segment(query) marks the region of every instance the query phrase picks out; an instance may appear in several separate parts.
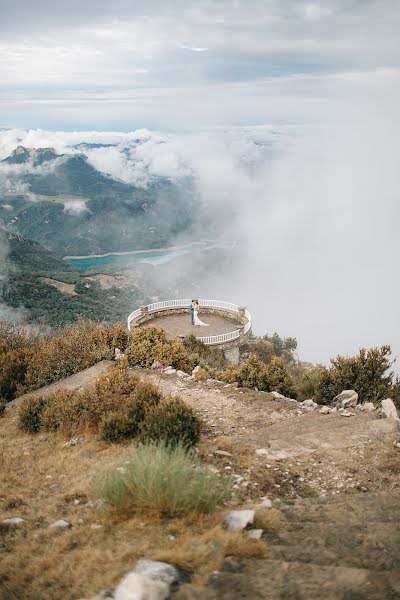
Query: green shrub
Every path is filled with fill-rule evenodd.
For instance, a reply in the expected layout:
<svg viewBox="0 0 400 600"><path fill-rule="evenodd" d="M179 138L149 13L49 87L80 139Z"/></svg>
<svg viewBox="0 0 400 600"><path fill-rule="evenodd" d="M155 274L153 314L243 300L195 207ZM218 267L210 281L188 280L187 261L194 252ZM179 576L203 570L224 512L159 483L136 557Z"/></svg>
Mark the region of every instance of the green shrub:
<svg viewBox="0 0 400 600"><path fill-rule="evenodd" d="M255 355L251 355L247 360L240 364L236 371L235 376L236 381L243 387L256 388L260 390L267 390L267 366Z"/></svg>
<svg viewBox="0 0 400 600"><path fill-rule="evenodd" d="M145 417L147 411L160 403L162 396L156 387L151 384L145 383L140 383L136 388L135 392L129 399L127 405L127 415L130 425L131 437L137 436L140 426Z"/></svg>
<svg viewBox="0 0 400 600"><path fill-rule="evenodd" d="M276 391L288 397L295 398L298 396L294 386L293 380L288 370L288 368L283 358L277 357L273 357L267 368L267 391Z"/></svg>
<svg viewBox="0 0 400 600"><path fill-rule="evenodd" d="M300 384L299 385L299 396L302 400L310 398L317 400L319 404L329 404L335 395L337 395L336 390L337 388L329 371L326 367L318 366L312 369L311 369L304 374Z"/></svg>
<svg viewBox="0 0 400 600"><path fill-rule="evenodd" d="M104 416L100 428L100 435L105 441L116 442L135 437L138 433L141 425L149 409L158 405L162 397L160 393L154 385L146 383L139 383L131 395L121 407L120 410Z"/></svg>
<svg viewBox="0 0 400 600"><path fill-rule="evenodd" d="M200 435L200 421L191 408L178 398L170 398L146 410L145 416L140 426L139 433L139 437L142 442L158 441L162 440L171 445L183 444L188 447L193 446L199 441Z"/></svg>
<svg viewBox="0 0 400 600"><path fill-rule="evenodd" d="M105 441L113 443L122 441L132 436L132 432L131 423L127 415L115 412L104 417L100 426L100 437Z"/></svg>
<svg viewBox="0 0 400 600"><path fill-rule="evenodd" d="M281 358L274 356L271 360L269 364L263 363L256 355L252 355L239 366L234 374L232 370L228 373L232 379L233 374L236 380L242 387L256 388L262 391L276 391L287 396L296 396L296 391L285 361Z"/></svg>
<svg viewBox="0 0 400 600"><path fill-rule="evenodd" d="M292 337L285 338L281 338L276 332L272 335L265 335L261 337L251 336L247 343L244 343L243 350L255 355L263 362L269 364L274 357L280 357L288 364L294 364L296 360L294 353L297 347L297 339Z"/></svg>
<svg viewBox="0 0 400 600"><path fill-rule="evenodd" d="M37 396L31 396L24 399L19 407L18 416L19 414L19 419L18 426L24 431L32 433L38 432L41 428L41 419L45 404L44 398Z"/></svg>
<svg viewBox="0 0 400 600"><path fill-rule="evenodd" d="M41 427L47 431L54 431L61 430L71 434L75 431L83 427L87 422L87 410L82 402L82 398L79 392L67 390L60 390L47 397L45 403L41 416Z"/></svg>
<svg viewBox="0 0 400 600"><path fill-rule="evenodd" d="M86 425L91 426L97 426L105 416L111 412L121 412L126 408L129 398L135 390L138 383L138 378L128 370L127 365L124 361L120 361L111 367L106 373L102 375L93 383L85 387L79 395L85 410Z"/></svg>
<svg viewBox="0 0 400 600"><path fill-rule="evenodd" d="M114 355L115 348L117 348L123 352L124 352L127 346L129 336L127 330L122 324L119 323L114 326L112 333L111 346L111 350Z"/></svg>
<svg viewBox="0 0 400 600"><path fill-rule="evenodd" d="M163 442L140 445L134 449L129 464L124 464L124 472L113 470L102 475L96 482L97 491L101 499L109 506L118 511L128 514L137 510L154 512L162 515L171 516L193 512L204 513L210 512L228 497L230 490L229 481L213 474L201 465L192 452L188 452L182 445L169 446Z"/></svg>
<svg viewBox="0 0 400 600"><path fill-rule="evenodd" d="M165 366L169 366L186 371L190 370L189 352L185 348L180 340L168 340L167 336L164 330L160 330L153 326L136 328L131 334L126 351L127 358L130 365L138 365L147 368L151 367L154 361L158 361Z"/></svg>
<svg viewBox="0 0 400 600"><path fill-rule="evenodd" d="M350 357L337 356L335 359L331 359L331 365L329 369L322 367L317 367L304 375L300 388L302 397L306 392L320 403L325 404L331 403L334 397L345 389L353 389L358 393L360 402L370 402L377 403L387 397L397 398L399 385L390 369L393 364L390 346L383 346L379 348L361 349L358 355Z"/></svg>
<svg viewBox="0 0 400 600"><path fill-rule="evenodd" d="M199 365L206 369L219 370L223 369L227 366L228 362L225 357L223 350L206 345L193 335L183 338L183 344L188 353L188 359L190 363L190 371L196 366Z"/></svg>
<svg viewBox="0 0 400 600"><path fill-rule="evenodd" d="M152 366L153 362L158 359L158 351L163 345L168 343L167 337L165 331L158 329L153 326L148 326L134 329L130 336L126 352L127 359L130 365L137 365L148 368Z"/></svg>

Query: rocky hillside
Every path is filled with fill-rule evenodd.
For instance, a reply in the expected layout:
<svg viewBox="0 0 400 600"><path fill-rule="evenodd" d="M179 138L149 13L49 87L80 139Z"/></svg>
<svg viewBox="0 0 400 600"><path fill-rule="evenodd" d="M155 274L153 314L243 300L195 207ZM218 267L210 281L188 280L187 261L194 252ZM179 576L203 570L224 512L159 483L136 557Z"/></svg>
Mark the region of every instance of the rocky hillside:
<svg viewBox="0 0 400 600"><path fill-rule="evenodd" d="M260 599L333 600L358 597L366 600L397 599L400 593L400 531L398 526L400 499L400 430L396 414L378 415L376 410L370 410L352 394L339 398L333 411L317 405L210 380L198 380L175 369L132 369L145 384L153 383L164 396L180 396L203 420L199 455L212 473L232 482L235 496L220 512L196 518L158 516L144 511L117 517L100 505L91 482L105 465L118 465L116 471L123 473L129 461L130 447L124 444L105 444L89 431L73 438L44 432L30 435L17 430L18 400L0 421L3 453L0 550L6 553L0 569L0 598L49 600L55 597L70 599L172 598L177 600ZM99 368L57 384L57 389L79 387L100 372Z"/></svg>

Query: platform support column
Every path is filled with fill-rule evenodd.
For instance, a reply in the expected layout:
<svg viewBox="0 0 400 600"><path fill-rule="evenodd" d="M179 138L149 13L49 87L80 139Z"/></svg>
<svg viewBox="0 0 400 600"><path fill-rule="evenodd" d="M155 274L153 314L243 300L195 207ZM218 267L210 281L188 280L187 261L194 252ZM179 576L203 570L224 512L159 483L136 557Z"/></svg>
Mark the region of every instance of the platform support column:
<svg viewBox="0 0 400 600"><path fill-rule="evenodd" d="M235 346L224 350L224 354L227 361L237 366L239 363L239 346Z"/></svg>

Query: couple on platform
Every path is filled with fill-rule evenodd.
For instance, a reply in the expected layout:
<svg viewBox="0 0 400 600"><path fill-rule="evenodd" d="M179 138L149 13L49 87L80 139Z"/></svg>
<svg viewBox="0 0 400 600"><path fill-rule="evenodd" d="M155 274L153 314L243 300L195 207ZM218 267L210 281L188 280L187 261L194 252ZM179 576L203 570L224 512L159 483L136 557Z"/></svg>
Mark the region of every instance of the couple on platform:
<svg viewBox="0 0 400 600"><path fill-rule="evenodd" d="M190 306L191 322L193 326L209 326L209 324L205 323L200 320L198 316L199 308L199 304L197 299L192 299L191 302Z"/></svg>

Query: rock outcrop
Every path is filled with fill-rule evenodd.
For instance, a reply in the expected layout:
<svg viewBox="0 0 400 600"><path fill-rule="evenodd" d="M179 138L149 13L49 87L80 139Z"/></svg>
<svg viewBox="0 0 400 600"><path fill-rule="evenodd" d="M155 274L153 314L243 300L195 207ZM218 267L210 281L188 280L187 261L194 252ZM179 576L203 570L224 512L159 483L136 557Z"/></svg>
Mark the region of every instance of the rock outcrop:
<svg viewBox="0 0 400 600"><path fill-rule="evenodd" d="M356 391L352 390L344 390L334 398L331 404L338 409L341 408L346 409L357 406L358 400L358 395Z"/></svg>
<svg viewBox="0 0 400 600"><path fill-rule="evenodd" d="M383 418L387 418L392 419L396 421L400 421L399 415L398 415L395 404L394 403L389 397L381 402L381 415Z"/></svg>

